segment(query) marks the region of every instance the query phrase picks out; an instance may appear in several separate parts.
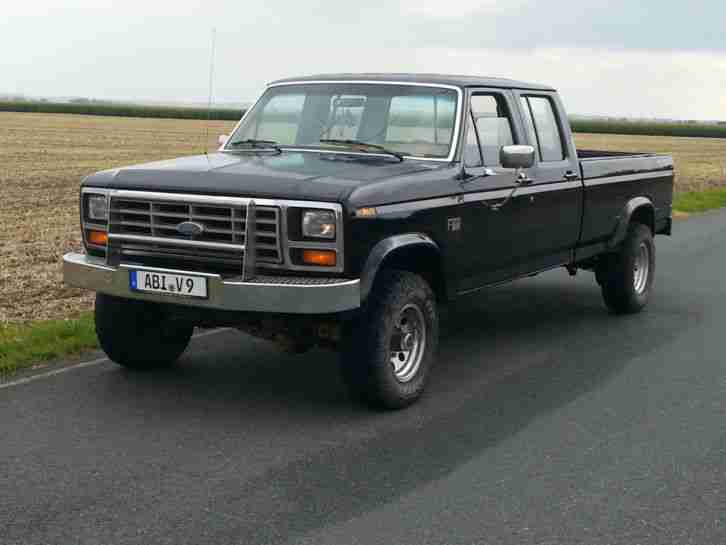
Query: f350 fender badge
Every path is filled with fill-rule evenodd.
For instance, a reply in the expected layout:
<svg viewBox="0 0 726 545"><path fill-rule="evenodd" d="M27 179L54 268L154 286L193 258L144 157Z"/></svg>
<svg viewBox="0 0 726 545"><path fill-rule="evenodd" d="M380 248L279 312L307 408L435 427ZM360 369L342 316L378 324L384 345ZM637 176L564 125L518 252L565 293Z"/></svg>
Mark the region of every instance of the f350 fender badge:
<svg viewBox="0 0 726 545"><path fill-rule="evenodd" d="M457 232L461 230L462 222L461 218L459 217L456 217L452 218L448 218L447 223L447 228L449 232Z"/></svg>

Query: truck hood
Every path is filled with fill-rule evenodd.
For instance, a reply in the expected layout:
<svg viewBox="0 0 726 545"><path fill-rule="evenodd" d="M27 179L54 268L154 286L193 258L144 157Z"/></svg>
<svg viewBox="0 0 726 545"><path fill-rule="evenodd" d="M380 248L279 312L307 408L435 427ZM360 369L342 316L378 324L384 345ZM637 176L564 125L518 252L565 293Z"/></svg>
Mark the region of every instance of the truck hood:
<svg viewBox="0 0 726 545"><path fill-rule="evenodd" d="M435 170L446 164L413 160L398 162L386 157L331 153L287 152L279 154L265 152L219 153L186 157L103 171L87 177L82 185L104 188L267 198L272 198L342 202L353 189L362 185L417 172Z"/></svg>

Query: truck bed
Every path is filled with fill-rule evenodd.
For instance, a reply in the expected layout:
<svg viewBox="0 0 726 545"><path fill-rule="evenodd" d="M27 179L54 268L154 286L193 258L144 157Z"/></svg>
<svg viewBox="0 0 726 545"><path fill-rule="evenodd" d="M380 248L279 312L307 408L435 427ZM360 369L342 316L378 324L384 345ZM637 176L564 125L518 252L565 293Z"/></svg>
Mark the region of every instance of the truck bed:
<svg viewBox="0 0 726 545"><path fill-rule="evenodd" d="M596 150L576 149L579 160L586 160L617 157L647 157L659 154L651 153L634 152L612 151Z"/></svg>
<svg viewBox="0 0 726 545"><path fill-rule="evenodd" d="M580 164L581 174L584 181L614 176L631 175L664 171L664 176L673 174L673 160L671 156L665 154L651 153L640 153L613 151L591 150L582 150L578 149L577 154Z"/></svg>
<svg viewBox="0 0 726 545"><path fill-rule="evenodd" d="M577 150L583 184L585 192L581 238L581 244L596 247L611 237L624 213L623 205L636 197L644 197L652 203L654 210L653 227L655 233L670 233L670 220L673 195L674 169L672 157L666 154L591 150Z"/></svg>

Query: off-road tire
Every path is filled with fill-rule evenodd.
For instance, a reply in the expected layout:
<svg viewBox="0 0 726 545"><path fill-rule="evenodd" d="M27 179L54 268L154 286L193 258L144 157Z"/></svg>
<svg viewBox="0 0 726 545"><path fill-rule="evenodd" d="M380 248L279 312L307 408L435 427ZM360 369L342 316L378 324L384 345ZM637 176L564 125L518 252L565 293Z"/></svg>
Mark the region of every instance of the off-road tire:
<svg viewBox="0 0 726 545"><path fill-rule="evenodd" d="M614 314L631 314L640 312L647 304L653 287L655 268L655 249L652 232L648 226L638 223L632 223L629 228L624 241L616 252L603 257L596 272L598 281L601 285L602 295L606 305ZM637 263L643 247L647 250L647 273L644 280L640 281L641 289L637 289L638 283L637 278L638 272Z"/></svg>
<svg viewBox="0 0 726 545"><path fill-rule="evenodd" d="M379 274L359 316L344 325L340 365L343 378L354 397L375 408L386 409L401 409L415 402L422 395L435 360L438 346L439 326L436 299L428 283L420 276L411 272L395 270L383 270ZM423 355L414 373L404 381L398 379L391 360L391 344L401 312L411 311L415 306L417 315L425 325L425 331L418 336L425 341L422 349Z"/></svg>
<svg viewBox="0 0 726 545"><path fill-rule="evenodd" d="M102 349L113 362L128 368L138 370L158 368L169 366L176 362L186 348L192 335L193 329L191 325L176 323L169 318L162 305L136 300L126 299L98 293L95 304L95 326L98 339Z"/></svg>

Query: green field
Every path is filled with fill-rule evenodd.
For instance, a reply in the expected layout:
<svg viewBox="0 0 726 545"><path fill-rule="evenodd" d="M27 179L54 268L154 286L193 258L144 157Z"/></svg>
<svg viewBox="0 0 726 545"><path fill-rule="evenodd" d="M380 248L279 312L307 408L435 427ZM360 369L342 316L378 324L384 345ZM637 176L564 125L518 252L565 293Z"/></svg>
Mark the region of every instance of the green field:
<svg viewBox="0 0 726 545"><path fill-rule="evenodd" d="M228 109L212 108L210 113L206 108L192 107L152 106L129 104L103 103L66 103L31 101L0 101L0 111L11 112L60 113L108 116L174 119L207 119L209 114L213 120L237 121L245 111L240 109ZM578 133L636 135L712 138L726 138L726 124L641 122L637 121L593 120L571 119L572 131Z"/></svg>
<svg viewBox="0 0 726 545"><path fill-rule="evenodd" d="M571 120L572 131L578 133L603 134L637 135L650 136L685 137L710 138L726 138L726 124L684 123L671 123L627 121Z"/></svg>
<svg viewBox="0 0 726 545"><path fill-rule="evenodd" d="M26 102L12 101L0 101L0 112L58 113L92 115L122 117L152 118L171 119L207 119L208 115L215 120L237 121L245 111L241 109L225 109L213 108L209 111L205 108L192 107L150 106L127 104L86 103L62 103L30 101Z"/></svg>

